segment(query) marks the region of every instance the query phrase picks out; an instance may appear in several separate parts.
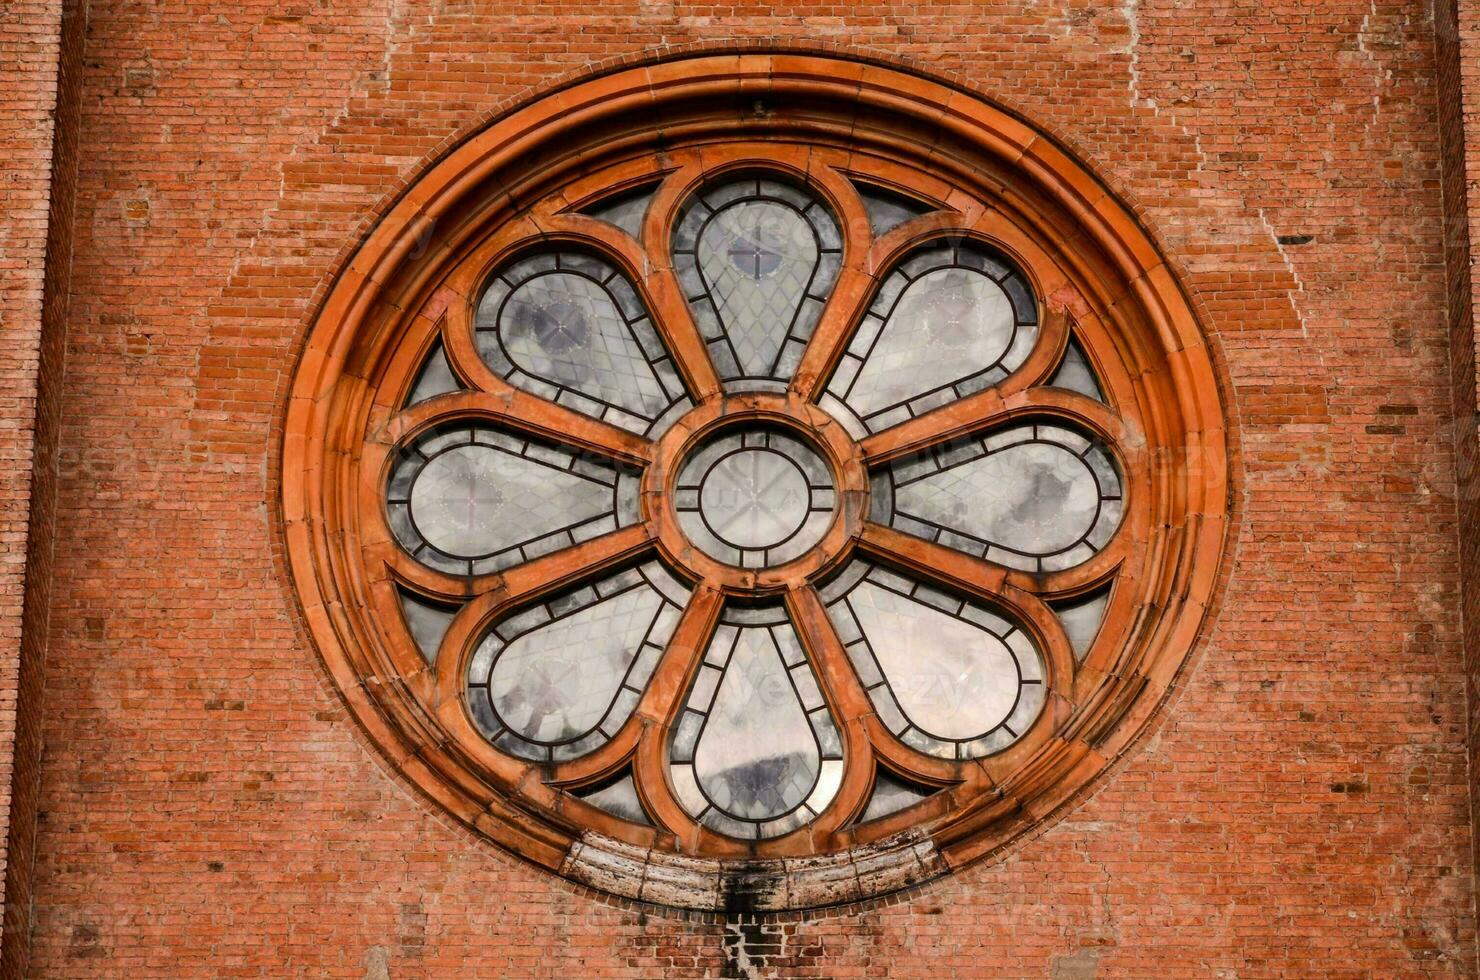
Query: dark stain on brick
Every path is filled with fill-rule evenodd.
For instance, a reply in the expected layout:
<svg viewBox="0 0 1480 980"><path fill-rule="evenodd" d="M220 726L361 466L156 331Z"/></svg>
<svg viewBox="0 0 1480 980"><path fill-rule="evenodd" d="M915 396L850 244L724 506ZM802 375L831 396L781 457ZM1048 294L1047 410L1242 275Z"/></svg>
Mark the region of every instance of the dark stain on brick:
<svg viewBox="0 0 1480 980"><path fill-rule="evenodd" d="M101 938L99 928L89 923L80 923L73 927L69 949L69 955L75 958L96 958L108 956L110 950L101 944Z"/></svg>

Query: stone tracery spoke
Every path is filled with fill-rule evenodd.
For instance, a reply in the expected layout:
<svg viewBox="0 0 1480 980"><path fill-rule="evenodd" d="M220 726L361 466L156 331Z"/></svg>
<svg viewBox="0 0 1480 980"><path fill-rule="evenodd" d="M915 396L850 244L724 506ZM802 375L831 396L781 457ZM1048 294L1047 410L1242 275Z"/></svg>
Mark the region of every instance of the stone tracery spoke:
<svg viewBox="0 0 1480 980"><path fill-rule="evenodd" d="M1037 606L1046 597L1086 590L1105 581L1123 558L1122 548L1112 545L1089 563L1050 575L1038 575L1007 567L881 524L868 522L859 536L859 550L909 572L913 576L946 587L983 601L1014 605L1027 601Z"/></svg>
<svg viewBox="0 0 1480 980"><path fill-rule="evenodd" d="M671 268L663 259L665 250L643 246L607 222L564 210L541 216L538 220L541 226L561 239L592 244L605 254L619 260L623 266L632 272L644 295L652 315L653 325L663 339L691 396L699 401L720 391L720 383ZM681 172L668 176L667 183L683 179Z"/></svg>
<svg viewBox="0 0 1480 980"><path fill-rule="evenodd" d="M482 379L483 390L453 392L413 406L394 416L382 427L370 433L371 442L378 447L389 448L404 442L418 433L439 425L484 421L513 432L558 443L614 461L640 466L651 459L653 448L651 441L639 435L513 387L497 378Z"/></svg>
<svg viewBox="0 0 1480 980"><path fill-rule="evenodd" d="M652 551L654 540L646 527L640 523L529 561L476 581L481 589L455 616L443 641L443 651L453 655L439 657L434 667L439 701L460 697L464 680L465 654L487 626L501 615L575 584L583 582L604 571L635 562Z"/></svg>
<svg viewBox="0 0 1480 980"><path fill-rule="evenodd" d="M802 398L810 400L819 392L836 365L863 305L875 284L875 276L870 265L869 247L871 239L868 216L855 186L834 167L819 167L814 176L828 193L838 210L845 241L843 263L832 295L789 386Z"/></svg>
<svg viewBox="0 0 1480 980"><path fill-rule="evenodd" d="M826 686L827 691L847 733L845 741L847 753L844 780L836 802L834 819L845 820L858 815L873 784L876 758L886 759L899 769L921 778L948 783L962 781L961 766L919 753L898 741L879 721L869 694L865 691L815 588L803 587L790 591L786 600L804 644Z"/></svg>
<svg viewBox="0 0 1480 980"><path fill-rule="evenodd" d="M977 760L951 760L928 754L905 743L886 725L861 680L817 591L809 587L796 590L788 595L788 603L808 650L826 682L837 711L845 718L848 731L848 766L834 813L823 816L841 820L857 819L873 787L877 765L886 764L892 771L904 774L929 785L946 788L959 787L972 793L991 785L992 779Z"/></svg>
<svg viewBox="0 0 1480 980"><path fill-rule="evenodd" d="M608 743L590 754L555 766L548 781L556 786L589 782L616 770L631 759L643 740L662 739L697 662L712 634L723 602L722 595L715 590L702 586L695 589L630 718Z"/></svg>
<svg viewBox="0 0 1480 980"><path fill-rule="evenodd" d="M944 443L1018 421L1036 418L1076 425L1115 447L1123 458L1135 459L1135 439L1122 418L1106 405L1078 393L1057 388L1035 387L1008 393L994 388L919 416L865 438L859 443L869 466L876 466L932 449Z"/></svg>

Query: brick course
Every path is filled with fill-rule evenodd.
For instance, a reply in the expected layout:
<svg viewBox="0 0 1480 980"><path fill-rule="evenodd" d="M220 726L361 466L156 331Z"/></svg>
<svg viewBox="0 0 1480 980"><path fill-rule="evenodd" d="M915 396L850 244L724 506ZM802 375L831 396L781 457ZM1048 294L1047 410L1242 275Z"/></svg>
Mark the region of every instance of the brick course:
<svg viewBox="0 0 1480 980"><path fill-rule="evenodd" d="M951 5L478 4L392 0L354 5L93 0L80 81L76 201L52 564L31 968L37 975L204 974L701 976L1176 975L1470 975L1476 971L1465 644L1454 443L1473 383L1450 348L1465 329L1453 314L1445 241L1440 96L1454 85L1425 3L1131 0L1116 7L1079 0ZM1160 730L1084 805L1002 860L884 903L775 920L682 916L599 901L461 834L389 773L347 718L305 637L284 573L274 509L276 428L307 315L368 215L450 136L531 89L592 64L717 37L859 46L974 85L1058 135L1133 203L1181 269L1223 361L1237 452L1231 575L1194 668ZM40 223L22 262L45 260L45 202L28 208ZM41 264L23 297L41 323Z"/></svg>

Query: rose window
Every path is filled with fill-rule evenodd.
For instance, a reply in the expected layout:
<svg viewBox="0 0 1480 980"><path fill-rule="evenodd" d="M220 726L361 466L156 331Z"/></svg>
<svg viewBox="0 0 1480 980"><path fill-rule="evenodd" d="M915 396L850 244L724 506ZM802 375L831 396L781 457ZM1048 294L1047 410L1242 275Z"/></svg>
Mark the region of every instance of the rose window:
<svg viewBox="0 0 1480 980"><path fill-rule="evenodd" d="M1044 331L1042 303L1025 271L999 247L953 230L924 237L893 260L855 310L834 307L838 361L823 382L801 391L797 372L835 291L846 246L834 207L808 183L757 170L707 181L679 199L669 240L645 245L655 264L671 267L685 303L664 310L600 248L531 246L492 267L475 302L471 342L434 349L403 410L426 432L397 441L386 484L387 521L406 558L444 575L532 577L530 597L511 596L455 650L432 625L422 628L427 657L456 661L467 716L492 748L520 759L578 767L632 729L661 763L572 794L622 820L657 828L671 812L722 838L757 842L805 832L831 807L879 816L941 792L937 767L898 763L977 760L1004 751L1035 729L1055 684L1068 681L1068 628L1032 594L1031 575L1080 567L1109 546L1124 516L1124 483L1102 420L1111 417L1089 357L1062 322ZM657 187L584 207L586 216L640 242ZM856 199L879 237L934 209L928 201L885 196L859 181ZM998 390L1043 347L1041 379L1052 410L1008 414ZM532 395L504 417L472 422L463 404L481 386L485 395L507 386ZM433 620L428 597L409 582L399 586L409 622ZM844 773L884 758L883 789L844 784ZM1096 594L1076 614L1082 649L1092 640L1104 596ZM584 416L585 446L560 439L571 412ZM1010 570L1030 573L1022 593L991 584ZM848 699L867 699L867 724L858 723ZM613 545L630 540L632 554L615 563Z"/></svg>
<svg viewBox="0 0 1480 980"><path fill-rule="evenodd" d="M1064 207L1012 194L901 136L891 144L842 143L830 130L731 133L696 107L692 134L675 124L660 153L597 152L531 169L506 191L460 189L484 202L440 230L437 246L355 287L401 295L375 315L349 295L336 315L361 324L325 353L344 379L305 397L285 449L289 540L309 619L335 677L375 742L433 799L486 836L570 877L628 897L706 908L732 903L736 869L781 891L746 900L756 907L793 907L866 896L924 880L1019 833L1078 787L1128 737L1117 725L1156 704L1192 634L1171 634L1173 601L1204 601L1212 580L1182 557L1221 513L1208 499L1181 453L1213 443L1180 427L1173 375L1193 344L1162 354L1136 339L1143 297L1101 257L1076 254ZM1141 359L1166 357L1169 396Z"/></svg>

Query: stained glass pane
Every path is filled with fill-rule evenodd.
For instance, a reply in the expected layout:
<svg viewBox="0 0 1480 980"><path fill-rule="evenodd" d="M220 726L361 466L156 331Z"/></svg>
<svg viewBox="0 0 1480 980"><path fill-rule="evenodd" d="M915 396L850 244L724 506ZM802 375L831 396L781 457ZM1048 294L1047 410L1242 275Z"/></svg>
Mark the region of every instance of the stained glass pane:
<svg viewBox="0 0 1480 980"><path fill-rule="evenodd" d="M811 668L781 605L756 608L728 607L688 693L670 741L670 771L679 803L700 823L722 834L747 839L779 837L809 822L832 800L842 780L842 742Z"/></svg>
<svg viewBox="0 0 1480 980"><path fill-rule="evenodd" d="M608 742L632 713L676 624L689 592L656 562L600 580L512 614L494 624L479 645L469 665L467 698L472 717L484 736L504 751L537 761L576 758Z"/></svg>
<svg viewBox="0 0 1480 980"><path fill-rule="evenodd" d="M657 188L655 183L607 197L584 209L581 213L613 224L634 238L640 238L642 226L648 207Z"/></svg>
<svg viewBox="0 0 1480 980"><path fill-rule="evenodd" d="M1104 397L1088 359L1080 345L1071 337L1059 368L1048 382L1049 386L1071 390L1103 403Z"/></svg>
<svg viewBox="0 0 1480 980"><path fill-rule="evenodd" d="M876 239L902 223L935 210L932 206L878 186L861 182L855 184L868 215L872 234Z"/></svg>
<svg viewBox="0 0 1480 980"><path fill-rule="evenodd" d="M515 386L636 432L647 431L671 406L688 401L672 361L632 284L609 263L580 253L540 254L505 267L487 284L475 318L478 349L488 367Z"/></svg>
<svg viewBox="0 0 1480 980"><path fill-rule="evenodd" d="M881 766L877 772L874 787L864 811L857 820L861 823L870 821L898 812L926 799L937 790L920 785L896 776Z"/></svg>
<svg viewBox="0 0 1480 980"><path fill-rule="evenodd" d="M1008 566L1033 571L1050 571L1071 567L1090 558L1108 543L1121 519L1123 508L1121 480L1106 447L1072 430L1053 425L1020 425L948 444L923 455L893 463L890 485L876 485L871 516L899 529Z"/></svg>
<svg viewBox="0 0 1480 980"><path fill-rule="evenodd" d="M442 640L458 610L454 607L429 600L399 586L397 591L407 626L418 648L429 663L435 662Z"/></svg>
<svg viewBox="0 0 1480 980"><path fill-rule="evenodd" d="M898 264L883 281L827 387L828 394L855 416L868 431L875 432L1000 382L1025 362L1038 338L1037 307L1025 278L1002 257L971 243L948 242L923 247Z"/></svg>
<svg viewBox="0 0 1480 980"><path fill-rule="evenodd" d="M462 386L449 365L442 342L438 341L429 352L404 406L410 407L442 394L461 390Z"/></svg>
<svg viewBox="0 0 1480 980"><path fill-rule="evenodd" d="M1069 638L1076 659L1083 661L1097 636L1107 608L1110 595L1110 589L1103 589L1088 595L1051 604L1052 608L1059 617Z"/></svg>
<svg viewBox="0 0 1480 980"><path fill-rule="evenodd" d="M480 425L440 429L406 447L397 459L387 490L388 517L398 542L426 565L457 574L478 574L498 570L636 522L638 473L603 460L591 459L554 444L528 440Z"/></svg>
<svg viewBox="0 0 1480 980"><path fill-rule="evenodd" d="M906 577L856 558L823 593L830 617L882 721L898 738L920 751L944 758L977 758L1004 749L1028 730L1045 701L1043 658L1028 635L1011 620L993 610L925 586Z"/></svg>
<svg viewBox="0 0 1480 980"><path fill-rule="evenodd" d="M675 268L720 376L728 381L743 379L787 380L792 375L837 277L841 262L841 233L831 213L812 195L776 181L744 179L705 189L686 204L680 214L672 245Z"/></svg>
<svg viewBox="0 0 1480 980"><path fill-rule="evenodd" d="M575 795L588 803L616 816L634 823L651 826L651 822L642 806L633 777L629 771L624 773L622 777L598 787L577 791Z"/></svg>

